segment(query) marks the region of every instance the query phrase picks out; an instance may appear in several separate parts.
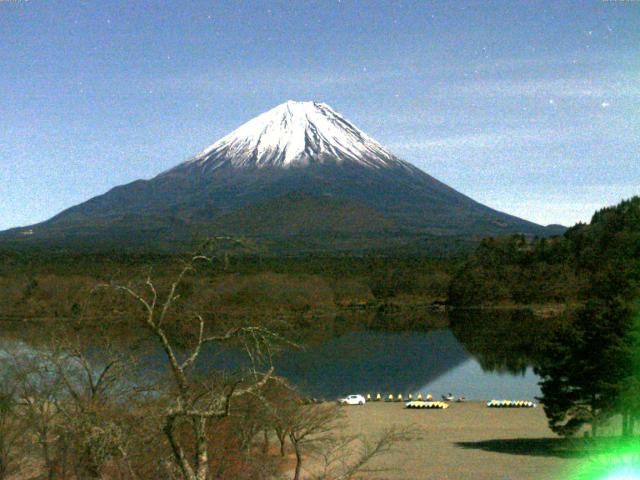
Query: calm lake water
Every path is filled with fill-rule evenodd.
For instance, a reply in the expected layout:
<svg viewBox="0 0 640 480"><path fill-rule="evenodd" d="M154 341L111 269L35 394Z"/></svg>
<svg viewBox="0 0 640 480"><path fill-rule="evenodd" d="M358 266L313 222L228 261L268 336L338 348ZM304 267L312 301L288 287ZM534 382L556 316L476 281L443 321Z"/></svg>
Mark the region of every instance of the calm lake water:
<svg viewBox="0 0 640 480"><path fill-rule="evenodd" d="M286 377L310 396L329 399L354 393L388 395L430 393L436 398L448 393L458 396L463 395L468 399L488 400L493 398L523 399L534 400L540 393L538 378L533 371L536 349L542 334L549 331L544 321L534 318L530 312L492 312L468 311L448 315L451 328L420 331L391 332L378 329L345 333L317 344L308 345L303 350L287 351L278 355L274 360L277 373ZM216 360L232 367L240 362L236 352L217 353ZM207 353L202 360L207 363Z"/></svg>
<svg viewBox="0 0 640 480"><path fill-rule="evenodd" d="M427 332L393 333L379 332L362 332L352 333L300 352L290 352L275 359L276 370L311 395L318 397L332 398L353 393L404 394L430 393L437 398L449 392L457 396L462 395L469 399L513 398L532 399L540 394L537 377L529 366L522 372L490 371L482 368L480 363L456 338L450 329Z"/></svg>
<svg viewBox="0 0 640 480"><path fill-rule="evenodd" d="M451 327L431 330L391 332L382 328L344 332L306 345L304 349L283 351L274 358L276 373L287 378L308 395L319 398L331 399L354 393L388 394L431 393L435 399L450 392L456 396L464 395L468 399L488 400L493 398L526 399L532 400L540 394L537 377L533 372L537 345L548 326L527 312L476 312L451 313L446 321ZM240 351L228 350L220 351L204 350L198 363L200 369L219 368L236 368L244 362ZM21 339L14 330L9 341L0 334L0 342L6 346L17 342L28 348L32 333L25 333ZM148 369L159 370L166 366L160 354L150 354L145 363Z"/></svg>

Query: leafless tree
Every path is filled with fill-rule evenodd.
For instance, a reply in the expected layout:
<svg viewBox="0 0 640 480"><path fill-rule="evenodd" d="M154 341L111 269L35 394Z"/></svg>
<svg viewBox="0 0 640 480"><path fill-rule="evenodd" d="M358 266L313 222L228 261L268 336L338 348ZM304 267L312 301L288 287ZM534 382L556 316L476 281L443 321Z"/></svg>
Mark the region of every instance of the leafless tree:
<svg viewBox="0 0 640 480"><path fill-rule="evenodd" d="M372 467L371 464L374 459L394 452L400 448L402 443L420 438L420 431L412 427L400 427L394 426L386 429L373 438L367 438L361 435L344 436L338 435L322 445L316 455L320 460L321 465L318 472L311 476L311 480L349 480L362 475L366 478L374 474L379 474L389 471L389 468L377 467Z"/></svg>
<svg viewBox="0 0 640 480"><path fill-rule="evenodd" d="M14 383L4 378L0 378L0 480L7 478L17 466L17 457L19 450L19 444L23 438L23 431L18 413L19 406L16 400L15 389Z"/></svg>
<svg viewBox="0 0 640 480"><path fill-rule="evenodd" d="M420 431L412 427L390 427L371 439L360 435L344 435L345 423L341 408L334 404L305 404L299 395L289 393L288 395L279 395L264 400L271 417L270 424L280 439L284 433L288 438L294 450L296 459L293 480L301 480L303 463L310 458L314 459L309 478L316 480L347 480L357 476L383 472L386 469L370 467L373 459L393 452L401 443L418 438Z"/></svg>
<svg viewBox="0 0 640 480"><path fill-rule="evenodd" d="M333 404L322 404L318 405L301 405L296 409L291 418L288 433L289 438L295 452L296 462L293 480L299 480L300 478L304 454L331 440L341 418L341 413L338 406Z"/></svg>
<svg viewBox="0 0 640 480"><path fill-rule="evenodd" d="M218 334L208 334L204 318L197 312L190 312L191 319L181 321L191 321L193 337L190 348L185 352L171 334L169 317L180 297L179 290L188 275L196 272L198 265L210 265L214 258L201 254L195 254L184 266L164 294L155 286L149 276L139 289L129 285L111 285L116 291L123 292L141 305L144 313L140 318L140 323L161 348L169 368L172 387L169 403L162 413L162 430L168 442L178 474L185 480L208 480L210 471L208 444L208 431L212 420L224 418L230 414L233 403L240 397L259 392L274 376L274 370L271 366L262 371L260 365L270 358L273 344L283 341L280 336L261 326L243 326L230 328ZM223 345L236 342L243 346L251 362L251 366L244 375L234 378L222 378L218 375L211 375L212 379L205 381L197 374L194 367L204 347L210 344Z"/></svg>
<svg viewBox="0 0 640 480"><path fill-rule="evenodd" d="M286 452L286 444L289 438L289 433L295 422L299 410L303 403L302 398L294 388L289 385L285 380L278 382L270 382L267 386L266 390L262 392L260 400L263 407L263 412L267 429L273 432L278 440L279 444L280 456L285 458Z"/></svg>
<svg viewBox="0 0 640 480"><path fill-rule="evenodd" d="M13 411L14 418L19 419L25 441L21 443L20 457L29 461L41 456L42 473L49 480L57 478L99 478L103 476L103 469L108 465L112 472L115 466L126 472L126 478L137 478L129 463L129 443L133 437L130 405L132 385L128 370L132 365L129 355L112 347L110 338L93 330L89 340L73 329L65 329L64 335L54 336L42 346L12 348L3 353L10 361L5 362L5 370L10 379L1 385L12 385L11 397L17 406Z"/></svg>
<svg viewBox="0 0 640 480"><path fill-rule="evenodd" d="M131 436L128 431L127 415L134 391L130 372L136 369L134 361L128 353L113 346L111 337L94 332L92 340L88 342L80 335L73 336L69 334L52 342L51 350L43 361L43 366L51 365L57 376L60 388L55 397L55 411L50 414L60 415L61 426L58 441L62 450L72 450L76 476L80 478L100 478L102 470L108 463L118 459L129 465L129 443ZM130 476L135 478L134 472L129 468Z"/></svg>
<svg viewBox="0 0 640 480"><path fill-rule="evenodd" d="M30 352L21 354L14 354L12 358L13 381L15 386L15 394L21 405L21 414L23 418L25 430L30 433L29 437L38 449L41 455L48 480L54 480L62 459L62 452L58 451L60 435L59 424L59 411L57 403L61 389L60 377L50 363L38 352Z"/></svg>

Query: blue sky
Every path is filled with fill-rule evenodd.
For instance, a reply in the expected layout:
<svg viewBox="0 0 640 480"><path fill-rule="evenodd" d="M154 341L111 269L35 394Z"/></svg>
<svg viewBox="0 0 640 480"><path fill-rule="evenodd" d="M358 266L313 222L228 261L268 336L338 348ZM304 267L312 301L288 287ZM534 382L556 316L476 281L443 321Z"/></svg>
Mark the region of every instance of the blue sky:
<svg viewBox="0 0 640 480"><path fill-rule="evenodd" d="M588 221L594 210L640 192L640 1L415 1L230 2L222 1L112 1L0 0L0 229L37 222L115 186L140 178L149 178L195 154L250 118L288 99L324 101L395 153L464 193L492 207L544 224Z"/></svg>

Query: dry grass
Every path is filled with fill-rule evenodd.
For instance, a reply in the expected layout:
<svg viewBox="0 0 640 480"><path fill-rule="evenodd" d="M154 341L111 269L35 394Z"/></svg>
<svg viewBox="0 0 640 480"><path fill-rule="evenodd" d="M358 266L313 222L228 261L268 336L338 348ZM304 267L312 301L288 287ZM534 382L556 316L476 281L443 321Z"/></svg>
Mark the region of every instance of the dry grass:
<svg viewBox="0 0 640 480"><path fill-rule="evenodd" d="M533 409L488 409L483 402L468 402L460 404L453 403L448 410L405 410L402 403L370 403L362 407L345 407L348 433L372 436L393 425L412 425L421 429L422 438L401 446L398 452L374 461L375 467L385 467L391 469L374 477L380 479L463 480L555 480L566 478L565 472L578 462L563 448L566 444L548 429L544 412L540 407Z"/></svg>

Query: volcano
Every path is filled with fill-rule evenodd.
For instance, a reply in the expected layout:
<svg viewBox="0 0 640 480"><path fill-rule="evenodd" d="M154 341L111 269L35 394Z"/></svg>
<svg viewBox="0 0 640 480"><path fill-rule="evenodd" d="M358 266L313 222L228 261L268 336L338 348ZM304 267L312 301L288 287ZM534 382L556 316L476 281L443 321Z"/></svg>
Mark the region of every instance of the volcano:
<svg viewBox="0 0 640 480"><path fill-rule="evenodd" d="M316 248L320 245L350 249L424 237L462 236L484 237L518 233L530 235L547 235L559 232L492 209L475 201L441 182L409 163L400 159L324 103L288 101L250 120L191 159L149 180L139 180L120 186L69 209L42 223L5 232L0 237L15 242L80 242L86 245L170 245L192 242L194 238L215 235L244 236L275 243L287 243Z"/></svg>

